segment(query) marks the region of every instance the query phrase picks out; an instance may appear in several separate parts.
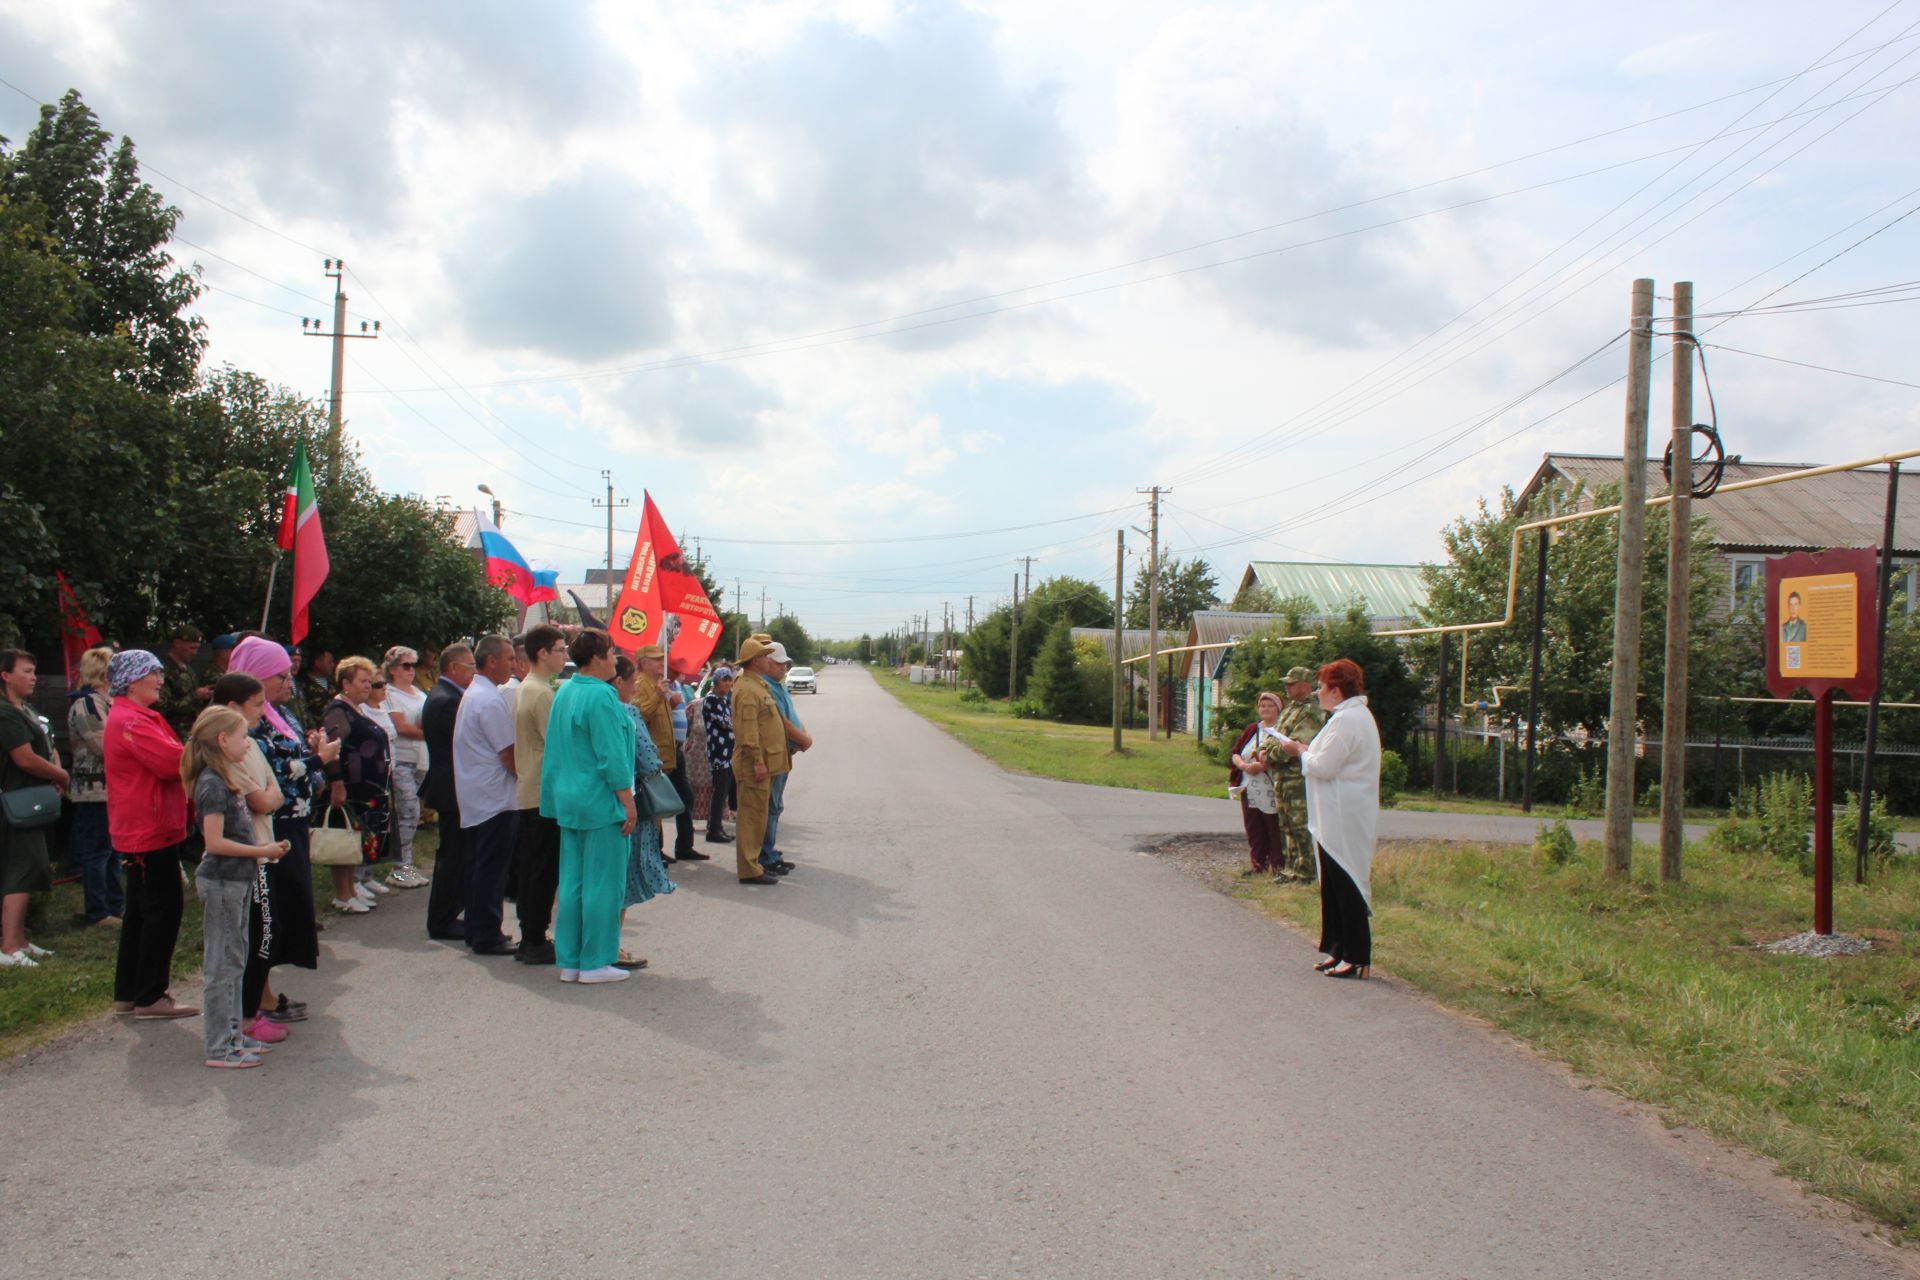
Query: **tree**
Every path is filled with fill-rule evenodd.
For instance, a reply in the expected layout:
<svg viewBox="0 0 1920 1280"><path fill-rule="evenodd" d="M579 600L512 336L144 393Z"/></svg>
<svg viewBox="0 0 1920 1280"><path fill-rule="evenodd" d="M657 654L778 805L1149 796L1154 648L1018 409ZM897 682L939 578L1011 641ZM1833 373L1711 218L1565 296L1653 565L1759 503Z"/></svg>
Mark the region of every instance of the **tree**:
<svg viewBox="0 0 1920 1280"><path fill-rule="evenodd" d="M797 619L786 614L775 618L768 624L767 632L776 641L784 645L788 655L795 665L811 665L814 660L814 649L812 641Z"/></svg>
<svg viewBox="0 0 1920 1280"><path fill-rule="evenodd" d="M1036 657L1030 693L1039 703L1048 717L1062 721L1086 718L1088 711L1078 674L1071 619L1062 615L1049 629Z"/></svg>
<svg viewBox="0 0 1920 1280"><path fill-rule="evenodd" d="M859 637L855 654L855 660L863 665L871 663L874 657L874 643L871 634L864 633Z"/></svg>
<svg viewBox="0 0 1920 1280"><path fill-rule="evenodd" d="M1230 610L1238 612L1267 613L1279 613L1283 611L1280 599L1272 590L1255 579L1249 581L1239 589L1228 606Z"/></svg>
<svg viewBox="0 0 1920 1280"><path fill-rule="evenodd" d="M1199 558L1183 563L1176 558L1168 558L1159 565L1160 589L1159 622L1162 629L1182 628L1188 624L1195 612L1217 607L1219 600L1217 578L1207 562ZM1126 622L1129 627L1142 628L1148 626L1150 613L1150 575L1140 575L1128 595Z"/></svg>
<svg viewBox="0 0 1920 1280"><path fill-rule="evenodd" d="M76 267L87 285L79 330L93 336L122 335L138 353L138 385L149 393L179 392L191 387L206 341L203 321L184 312L202 290L195 273L178 268L166 250L181 213L139 178L133 142L123 137L117 147L76 91L70 90L57 105L42 105L39 121L18 150L0 154L0 193L17 203L37 205L60 254Z"/></svg>
<svg viewBox="0 0 1920 1280"><path fill-rule="evenodd" d="M1229 658L1229 714L1221 718L1221 731L1229 737L1254 718L1258 693L1268 690L1284 694L1284 674L1296 665L1314 669L1343 656L1359 664L1364 674L1368 706L1379 728L1383 747L1403 752L1417 722L1426 691L1407 664L1408 646L1399 639L1374 635L1368 613L1356 606L1341 618L1309 631L1300 612L1285 617L1274 627L1235 646ZM1312 634L1312 641L1280 641L1279 636Z"/></svg>

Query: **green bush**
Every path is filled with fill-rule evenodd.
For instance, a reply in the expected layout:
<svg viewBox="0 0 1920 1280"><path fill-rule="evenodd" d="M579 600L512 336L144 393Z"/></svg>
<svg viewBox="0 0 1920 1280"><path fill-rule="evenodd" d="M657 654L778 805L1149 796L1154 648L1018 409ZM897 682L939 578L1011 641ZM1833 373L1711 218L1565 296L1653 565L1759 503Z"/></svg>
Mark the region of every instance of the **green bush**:
<svg viewBox="0 0 1920 1280"><path fill-rule="evenodd" d="M1714 827L1709 838L1717 846L1732 852L1761 853L1796 866L1806 875L1812 872L1811 835L1813 812L1808 780L1794 773L1778 772L1762 778L1756 787L1735 800L1729 817Z"/></svg>
<svg viewBox="0 0 1920 1280"><path fill-rule="evenodd" d="M1649 783L1641 798L1638 807L1643 812L1656 815L1660 812L1662 804L1662 794L1659 782Z"/></svg>
<svg viewBox="0 0 1920 1280"><path fill-rule="evenodd" d="M1871 860L1880 861L1893 856L1896 851L1895 826L1889 814L1884 795L1876 794L1869 811L1868 824L1868 853ZM1855 850L1858 837L1860 799L1857 793L1849 793L1847 805L1835 816L1834 835L1836 858Z"/></svg>
<svg viewBox="0 0 1920 1280"><path fill-rule="evenodd" d="M1606 798L1605 772L1603 767L1597 766L1592 769L1582 768L1568 793L1566 808L1567 816L1581 818L1599 817L1604 813Z"/></svg>
<svg viewBox="0 0 1920 1280"><path fill-rule="evenodd" d="M1048 718L1045 707L1039 702L1031 697L1015 700L1011 705L1011 714L1018 719L1036 720Z"/></svg>
<svg viewBox="0 0 1920 1280"><path fill-rule="evenodd" d="M1396 805L1407 784L1408 770L1405 760L1396 751L1386 750L1382 752L1379 784L1380 806L1390 808Z"/></svg>
<svg viewBox="0 0 1920 1280"><path fill-rule="evenodd" d="M989 700L985 693L976 687L970 686L960 692L958 700L963 703L974 704L986 704Z"/></svg>
<svg viewBox="0 0 1920 1280"><path fill-rule="evenodd" d="M1565 866L1574 861L1577 855L1577 843L1566 821L1563 817L1554 821L1550 826L1544 822L1538 825L1533 850L1553 866Z"/></svg>

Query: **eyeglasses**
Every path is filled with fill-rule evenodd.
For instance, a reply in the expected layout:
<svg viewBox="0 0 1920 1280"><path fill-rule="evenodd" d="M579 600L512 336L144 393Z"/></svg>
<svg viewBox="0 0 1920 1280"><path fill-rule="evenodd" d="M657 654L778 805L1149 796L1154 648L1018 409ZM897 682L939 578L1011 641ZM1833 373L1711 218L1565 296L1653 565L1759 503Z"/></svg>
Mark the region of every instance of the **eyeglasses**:
<svg viewBox="0 0 1920 1280"><path fill-rule="evenodd" d="M389 686L385 680L377 680L373 682L371 687L375 690L385 689Z"/></svg>
<svg viewBox="0 0 1920 1280"><path fill-rule="evenodd" d="M411 661L404 661L393 664L395 667L401 669L412 669L416 667L418 663Z"/></svg>

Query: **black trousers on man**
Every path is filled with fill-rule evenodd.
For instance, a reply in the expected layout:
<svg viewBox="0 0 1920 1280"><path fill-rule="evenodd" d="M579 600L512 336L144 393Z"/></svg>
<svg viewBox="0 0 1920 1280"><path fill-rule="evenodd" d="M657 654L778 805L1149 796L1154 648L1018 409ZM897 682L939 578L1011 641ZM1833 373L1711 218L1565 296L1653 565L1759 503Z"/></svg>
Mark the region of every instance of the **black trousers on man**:
<svg viewBox="0 0 1920 1280"><path fill-rule="evenodd" d="M468 866L468 833L461 826L457 804L437 805L439 844L429 888L427 912L427 930L430 937L446 941L464 937L460 916L465 907Z"/></svg>
<svg viewBox="0 0 1920 1280"><path fill-rule="evenodd" d="M517 854L516 858L518 879L515 896L523 949L532 949L546 943L557 891L560 827L556 820L542 816L537 808L520 810Z"/></svg>
<svg viewBox="0 0 1920 1280"><path fill-rule="evenodd" d="M733 776L730 764L713 766L711 770L712 779L709 812L707 824L707 836L711 840L720 838L724 830L724 818L733 796Z"/></svg>
<svg viewBox="0 0 1920 1280"><path fill-rule="evenodd" d="M126 878L126 908L119 939L114 985L114 1000L140 1007L153 1004L168 994L171 966L183 914L184 900L181 867L188 846L184 843L143 853L122 854Z"/></svg>
<svg viewBox="0 0 1920 1280"><path fill-rule="evenodd" d="M504 897L519 825L520 811L511 808L465 829L469 838L465 924L465 938L469 948L490 950L508 943L502 927Z"/></svg>
<svg viewBox="0 0 1920 1280"><path fill-rule="evenodd" d="M1318 849L1322 897L1323 927L1319 950L1339 961L1358 966L1369 966L1371 962L1370 913L1365 899L1351 877L1321 844Z"/></svg>
<svg viewBox="0 0 1920 1280"><path fill-rule="evenodd" d="M676 834L674 856L679 858L694 852L694 819L692 811L694 806L693 793L687 777L685 755L678 753L674 767L668 774L674 788L682 802L682 811L675 816Z"/></svg>

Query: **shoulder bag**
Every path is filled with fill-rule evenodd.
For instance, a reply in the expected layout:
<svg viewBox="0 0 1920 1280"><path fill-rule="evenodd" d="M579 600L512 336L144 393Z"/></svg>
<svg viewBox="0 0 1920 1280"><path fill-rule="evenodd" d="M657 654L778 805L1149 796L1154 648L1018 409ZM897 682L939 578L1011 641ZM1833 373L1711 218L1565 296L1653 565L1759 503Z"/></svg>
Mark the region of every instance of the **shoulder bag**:
<svg viewBox="0 0 1920 1280"><path fill-rule="evenodd" d="M18 830L32 830L46 828L57 822L61 811L60 794L54 785L42 783L0 793L0 809L4 810L5 821L9 827Z"/></svg>
<svg viewBox="0 0 1920 1280"><path fill-rule="evenodd" d="M363 863L362 834L354 823L351 815L343 807L329 805L323 812L319 823L312 827L309 834L309 855L311 864L319 866L343 866L358 867ZM334 825L333 819L336 814L340 816L340 825Z"/></svg>
<svg viewBox="0 0 1920 1280"><path fill-rule="evenodd" d="M663 772L654 772L638 780L635 789L636 810L642 819L662 819L676 816L685 811L685 805L669 777Z"/></svg>

